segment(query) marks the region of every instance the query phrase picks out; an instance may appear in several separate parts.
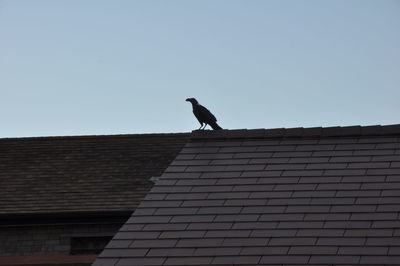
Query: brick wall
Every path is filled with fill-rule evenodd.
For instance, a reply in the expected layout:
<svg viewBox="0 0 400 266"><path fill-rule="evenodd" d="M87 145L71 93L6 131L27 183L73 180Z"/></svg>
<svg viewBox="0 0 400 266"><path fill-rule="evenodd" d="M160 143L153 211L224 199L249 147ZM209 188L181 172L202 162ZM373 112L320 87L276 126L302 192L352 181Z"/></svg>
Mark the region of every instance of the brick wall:
<svg viewBox="0 0 400 266"><path fill-rule="evenodd" d="M19 255L26 255L46 253L54 253L69 254L70 252L71 237L84 236L93 236L112 235L117 232L121 225L122 224L73 224L71 225L41 225L19 226L14 226L0 227L0 256Z"/></svg>

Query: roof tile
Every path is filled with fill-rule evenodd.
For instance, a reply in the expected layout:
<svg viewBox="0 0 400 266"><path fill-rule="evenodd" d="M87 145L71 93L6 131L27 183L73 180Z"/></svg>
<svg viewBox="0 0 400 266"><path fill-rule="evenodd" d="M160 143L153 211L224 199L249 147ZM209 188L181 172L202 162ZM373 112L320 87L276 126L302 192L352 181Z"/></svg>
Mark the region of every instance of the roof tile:
<svg viewBox="0 0 400 266"><path fill-rule="evenodd" d="M181 257L191 256L193 255L196 249L194 248L153 248L148 251L147 256L152 257L166 257L183 256Z"/></svg>
<svg viewBox="0 0 400 266"><path fill-rule="evenodd" d="M369 264L388 265L398 265L398 264L400 260L400 256L371 256L367 255L369 256L361 256L360 263L361 264Z"/></svg>
<svg viewBox="0 0 400 266"><path fill-rule="evenodd" d="M251 231L252 230L237 230L233 231L225 230L211 230L213 231L209 231L205 234L205 238L211 238L218 237L216 238L224 237L222 238L235 237L247 237L250 235Z"/></svg>
<svg viewBox="0 0 400 266"><path fill-rule="evenodd" d="M261 264L280 264L278 265L285 264L295 264L293 263L299 264L303 264L303 265L308 263L310 256L291 255L292 256L276 256L270 255L272 256L263 256L260 261Z"/></svg>
<svg viewBox="0 0 400 266"><path fill-rule="evenodd" d="M318 247L312 246L294 246L290 248L289 253L289 254L300 255L310 255L308 254L315 255L334 255L337 253L338 247L334 246L316 246Z"/></svg>
<svg viewBox="0 0 400 266"><path fill-rule="evenodd" d="M358 264L360 257L358 256L338 256L340 255L332 256L326 256L312 255L309 262L311 264L319 263L328 264Z"/></svg>
<svg viewBox="0 0 400 266"><path fill-rule="evenodd" d="M289 248L287 247L244 247L240 250L240 254L243 255L261 255L259 254L268 255L284 255L288 253Z"/></svg>
<svg viewBox="0 0 400 266"><path fill-rule="evenodd" d="M123 258L119 259L116 265L117 266L145 266L162 265L165 260L165 258L151 258L144 257L140 258Z"/></svg>
<svg viewBox="0 0 400 266"><path fill-rule="evenodd" d="M143 230L148 231L161 230L165 231L174 230L184 230L187 228L188 224L186 223L181 223L173 224L175 223L161 224L153 224L149 223L144 226Z"/></svg>
<svg viewBox="0 0 400 266"><path fill-rule="evenodd" d="M116 265L117 261L118 263L119 258L115 259L117 258L102 258L97 260L91 265L96 266L112 266Z"/></svg>
<svg viewBox="0 0 400 266"><path fill-rule="evenodd" d="M253 264L257 264L261 257L262 256L220 256L214 258L211 264L215 264L219 265L224 264L230 264L241 265L246 264L244 265Z"/></svg>
<svg viewBox="0 0 400 266"><path fill-rule="evenodd" d="M343 132L341 127L337 126L338 127L331 127L323 128L322 131L322 136L326 136L328 137L335 136L339 136L343 135Z"/></svg>
<svg viewBox="0 0 400 266"><path fill-rule="evenodd" d="M176 246L179 247L221 247L224 240L223 238L196 238L192 239L180 239L177 244Z"/></svg>
<svg viewBox="0 0 400 266"><path fill-rule="evenodd" d="M216 222L224 222L231 221L235 222L240 221L238 222L245 221L253 221L258 219L259 215L257 214L258 215L239 214L235 214L233 215L217 215L217 217L213 220Z"/></svg>
<svg viewBox="0 0 400 266"><path fill-rule="evenodd" d="M271 229L276 228L276 227L278 223L276 222L267 222L269 221L264 222L258 221L260 222L254 221L252 222L235 222L232 227L232 229L236 230L241 229Z"/></svg>
<svg viewBox="0 0 400 266"><path fill-rule="evenodd" d="M321 135L322 131L322 127L316 127L312 128L304 128L302 134L303 137L313 137Z"/></svg>
<svg viewBox="0 0 400 266"><path fill-rule="evenodd" d="M366 239L366 238L361 237L355 238L357 237L345 237L347 238L341 237L319 237L317 241L317 245L326 246L326 245L331 246L360 246L364 244Z"/></svg>
<svg viewBox="0 0 400 266"><path fill-rule="evenodd" d="M169 257L171 258L167 258L167 259L163 265L193 265L210 264L213 258L214 257Z"/></svg>
<svg viewBox="0 0 400 266"><path fill-rule="evenodd" d="M381 131L381 126L375 125L377 126L370 126L362 127L361 130L361 135L380 135Z"/></svg>
<svg viewBox="0 0 400 266"><path fill-rule="evenodd" d="M247 130L246 134L246 138L263 138L265 134L265 129L253 129L251 130Z"/></svg>
<svg viewBox="0 0 400 266"><path fill-rule="evenodd" d="M134 240L130 247L137 248L164 248L173 247L177 244L177 240L164 239L148 240L143 240L137 239L135 240Z"/></svg>
<svg viewBox="0 0 400 266"><path fill-rule="evenodd" d="M265 238L227 238L223 241L223 245L228 247L233 246L240 246L238 247L247 246L265 246L268 242L269 239Z"/></svg>
<svg viewBox="0 0 400 266"><path fill-rule="evenodd" d="M353 236L358 237L364 237L368 236L369 237L388 236L388 237L392 236L393 232L393 229L376 229L372 230L362 229L346 229L344 236L348 236L353 237Z"/></svg>
<svg viewBox="0 0 400 266"><path fill-rule="evenodd" d="M265 137L271 138L276 137L281 137L286 133L284 128L276 128L274 129L269 129L265 131Z"/></svg>
<svg viewBox="0 0 400 266"><path fill-rule="evenodd" d="M275 229L253 229L250 235L252 237L275 237L279 236L288 237L294 237L296 234L298 230L292 229L281 229L283 230Z"/></svg>
<svg viewBox="0 0 400 266"><path fill-rule="evenodd" d="M132 250L128 249L106 249L101 255L101 257L143 257L148 251L148 249L136 249Z"/></svg>
<svg viewBox="0 0 400 266"><path fill-rule="evenodd" d="M229 229L232 227L232 223L230 222L193 222L186 228L189 230L225 230Z"/></svg>
<svg viewBox="0 0 400 266"><path fill-rule="evenodd" d="M338 254L351 255L357 254L358 255L386 255L388 252L388 247L361 247L357 246L359 247L340 247L338 253Z"/></svg>
<svg viewBox="0 0 400 266"><path fill-rule="evenodd" d="M290 237L274 237L276 238L271 238L268 244L268 245L273 246L284 246L289 245L300 246L305 245L310 246L315 244L317 240L317 238L313 237L294 237L296 238Z"/></svg>
<svg viewBox="0 0 400 266"><path fill-rule="evenodd" d="M315 237L330 236L334 237L337 236L341 236L343 235L345 230L343 229L299 229L297 232L297 236L304 237Z"/></svg>
<svg viewBox="0 0 400 266"><path fill-rule="evenodd" d="M213 248L207 247L199 247L195 249L194 256L226 256L234 254L239 254L239 253L241 249L240 247L221 247L223 248L216 247L218 248L212 247Z"/></svg>
<svg viewBox="0 0 400 266"><path fill-rule="evenodd" d="M174 216L171 220L170 222L173 223L189 223L194 222L201 223L206 222L211 222L214 220L215 216L216 215L180 215L178 216Z"/></svg>
<svg viewBox="0 0 400 266"><path fill-rule="evenodd" d="M349 136L353 135L356 136L361 134L361 131L362 127L360 126L350 126L346 127L342 127L342 135Z"/></svg>
<svg viewBox="0 0 400 266"><path fill-rule="evenodd" d="M286 130L285 134L284 132L284 137L293 137L302 136L303 134L304 128L300 127L296 128L291 128L290 130Z"/></svg>

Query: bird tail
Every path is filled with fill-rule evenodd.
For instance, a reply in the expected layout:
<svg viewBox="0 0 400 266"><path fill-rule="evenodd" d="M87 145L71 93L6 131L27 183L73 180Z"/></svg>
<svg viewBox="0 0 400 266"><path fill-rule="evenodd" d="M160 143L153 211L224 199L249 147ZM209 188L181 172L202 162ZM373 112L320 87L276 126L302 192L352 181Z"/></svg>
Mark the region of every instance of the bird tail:
<svg viewBox="0 0 400 266"><path fill-rule="evenodd" d="M213 130L222 130L222 128L215 122L211 123L210 122L210 126L211 126Z"/></svg>

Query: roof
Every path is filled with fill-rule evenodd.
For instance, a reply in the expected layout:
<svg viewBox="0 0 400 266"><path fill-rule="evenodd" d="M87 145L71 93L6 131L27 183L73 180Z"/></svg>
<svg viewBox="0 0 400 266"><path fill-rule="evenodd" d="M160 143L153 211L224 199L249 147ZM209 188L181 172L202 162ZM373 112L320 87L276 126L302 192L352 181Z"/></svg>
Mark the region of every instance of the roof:
<svg viewBox="0 0 400 266"><path fill-rule="evenodd" d="M205 131L194 131L190 140L145 198L130 218L100 255L94 265L316 265L398 265L400 260L400 125L387 126L277 129Z"/></svg>
<svg viewBox="0 0 400 266"><path fill-rule="evenodd" d="M95 260L96 256L91 254L87 255L86 254L82 255L77 254L73 255L57 253L58 254L42 254L26 255L22 256L18 255L10 256L1 256L0 265L3 266L15 266L19 265L20 266L24 265L35 266L55 266L53 265L62 266L84 266L89 265Z"/></svg>
<svg viewBox="0 0 400 266"><path fill-rule="evenodd" d="M165 169L182 148L190 135L186 133L178 134L153 134L94 136L19 138L0 139L0 215L46 213L111 211L126 210L132 211L153 185L148 178L161 175Z"/></svg>

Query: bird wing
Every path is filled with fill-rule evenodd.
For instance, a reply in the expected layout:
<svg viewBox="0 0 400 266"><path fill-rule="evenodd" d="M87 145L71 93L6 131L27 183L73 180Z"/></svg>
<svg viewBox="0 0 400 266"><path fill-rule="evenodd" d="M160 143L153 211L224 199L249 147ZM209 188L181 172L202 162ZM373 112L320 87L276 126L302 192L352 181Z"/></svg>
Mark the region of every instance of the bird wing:
<svg viewBox="0 0 400 266"><path fill-rule="evenodd" d="M197 105L195 109L193 110L194 114L199 121L205 123L209 124L218 120L216 118L208 109L201 105Z"/></svg>

